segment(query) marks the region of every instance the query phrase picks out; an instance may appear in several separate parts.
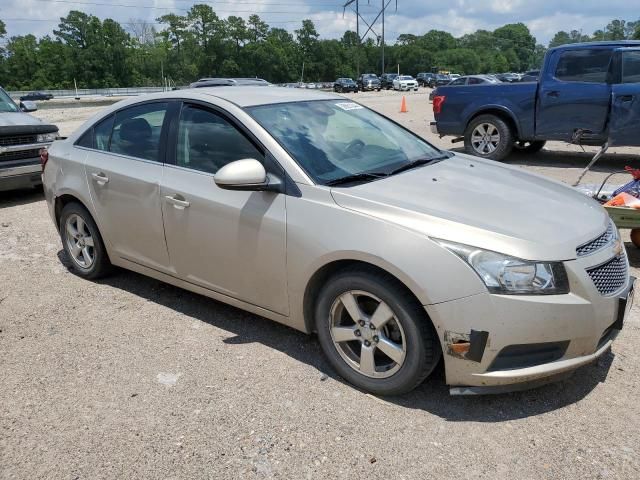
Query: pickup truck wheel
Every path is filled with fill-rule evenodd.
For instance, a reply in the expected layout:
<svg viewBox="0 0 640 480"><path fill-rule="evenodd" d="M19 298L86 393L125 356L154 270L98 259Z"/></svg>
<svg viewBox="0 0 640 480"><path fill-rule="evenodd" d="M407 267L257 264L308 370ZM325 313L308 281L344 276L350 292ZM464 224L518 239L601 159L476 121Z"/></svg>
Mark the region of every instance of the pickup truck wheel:
<svg viewBox="0 0 640 480"><path fill-rule="evenodd" d="M358 387L378 395L395 395L405 393L417 387L433 371L441 356L441 350L437 335L423 309L411 294L393 279L378 271L363 269L350 269L342 272L331 278L321 291L316 305L315 318L319 341L323 351L331 364L343 378Z"/></svg>
<svg viewBox="0 0 640 480"><path fill-rule="evenodd" d="M506 158L512 150L514 143L514 136L512 131L505 121L494 115L488 114L478 116L471 121L467 127L464 138L465 149L468 154L495 160L502 160Z"/></svg>
<svg viewBox="0 0 640 480"><path fill-rule="evenodd" d="M540 151L545 145L547 141L516 141L513 146L516 151L524 153L536 153Z"/></svg>

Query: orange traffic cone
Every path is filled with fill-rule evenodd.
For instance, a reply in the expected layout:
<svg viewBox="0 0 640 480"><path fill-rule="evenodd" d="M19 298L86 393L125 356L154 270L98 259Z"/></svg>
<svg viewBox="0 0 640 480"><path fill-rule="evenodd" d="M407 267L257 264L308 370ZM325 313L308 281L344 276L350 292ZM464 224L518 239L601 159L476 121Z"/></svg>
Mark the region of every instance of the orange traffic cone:
<svg viewBox="0 0 640 480"><path fill-rule="evenodd" d="M402 99L400 113L407 113L408 111L406 104L406 99L404 95L403 94Z"/></svg>

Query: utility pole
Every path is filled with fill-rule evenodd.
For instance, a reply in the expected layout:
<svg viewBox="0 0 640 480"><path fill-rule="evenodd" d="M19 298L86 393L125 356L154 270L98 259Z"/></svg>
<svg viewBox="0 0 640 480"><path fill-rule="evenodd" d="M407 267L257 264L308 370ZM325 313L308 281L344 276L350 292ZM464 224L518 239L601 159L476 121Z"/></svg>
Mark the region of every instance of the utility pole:
<svg viewBox="0 0 640 480"><path fill-rule="evenodd" d="M371 23L370 23L361 16L359 12L359 0L347 0L343 7L343 17L347 7L352 7L350 8L356 12L356 31L358 39L358 77L360 73L359 59L360 55L360 47L362 42L371 31L381 42L381 70L383 74L385 70L385 60L384 56L385 52L385 40L384 36L385 32L385 14L388 7L393 0L381 0L381 8ZM380 18L382 22L382 35L379 37L373 27ZM361 37L359 26L361 20L368 28ZM395 0L395 10L397 13L397 4L398 0ZM353 8L352 4L355 4L355 8Z"/></svg>
<svg viewBox="0 0 640 480"><path fill-rule="evenodd" d="M382 26L381 49L381 69L383 75L385 72L385 40L385 11L386 9L385 0L381 0L382 2Z"/></svg>

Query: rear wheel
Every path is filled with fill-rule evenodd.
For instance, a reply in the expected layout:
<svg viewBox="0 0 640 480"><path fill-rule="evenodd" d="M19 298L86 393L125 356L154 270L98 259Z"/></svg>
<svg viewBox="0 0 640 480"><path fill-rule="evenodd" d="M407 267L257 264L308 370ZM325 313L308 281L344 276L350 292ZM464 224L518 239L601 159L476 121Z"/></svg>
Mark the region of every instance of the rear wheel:
<svg viewBox="0 0 640 480"><path fill-rule="evenodd" d="M495 160L504 160L512 150L514 142L514 135L509 126L504 120L497 116L489 114L485 114L477 117L472 120L467 127L464 139L465 149L468 154Z"/></svg>
<svg viewBox="0 0 640 480"><path fill-rule="evenodd" d="M97 279L109 273L112 269L104 244L98 229L92 217L85 207L77 203L73 202L66 205L61 212L59 224L62 243L66 254L70 261L75 272L80 276L89 279Z"/></svg>
<svg viewBox="0 0 640 480"><path fill-rule="evenodd" d="M513 147L516 151L524 153L536 153L542 149L545 145L547 141L521 141L519 140L514 143Z"/></svg>
<svg viewBox="0 0 640 480"><path fill-rule="evenodd" d="M343 378L358 387L376 394L391 395L406 393L419 385L434 369L441 355L441 350L436 334L423 309L411 295L393 279L375 270L347 270L332 278L321 291L316 307L316 326L321 346L330 363Z"/></svg>

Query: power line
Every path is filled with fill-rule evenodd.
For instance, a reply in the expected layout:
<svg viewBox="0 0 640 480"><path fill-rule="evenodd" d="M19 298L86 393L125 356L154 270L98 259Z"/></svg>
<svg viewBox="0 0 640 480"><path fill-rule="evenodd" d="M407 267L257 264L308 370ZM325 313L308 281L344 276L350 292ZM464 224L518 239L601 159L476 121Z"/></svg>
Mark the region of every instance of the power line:
<svg viewBox="0 0 640 480"><path fill-rule="evenodd" d="M219 3L248 6L252 5L281 6L292 6L303 7L304 11L295 11L279 12L264 10L265 11L256 12L256 9L244 10L230 9L226 7L219 8L223 11L230 11L242 13L303 13L307 11L314 6L324 6L339 7L336 3L327 4L321 4L305 5L297 3L273 3L251 2L194 2L194 0L189 0L194 4L205 4L216 7ZM188 11L188 8L178 7L167 7L152 5L129 4L97 2L73 0L35 0L47 3L58 3L80 5L118 7L147 9L158 10L173 10Z"/></svg>
<svg viewBox="0 0 640 480"><path fill-rule="evenodd" d="M37 22L60 23L60 19L43 19L21 18L5 18L2 20L6 22L13 21ZM124 25L165 25L164 23L156 22L124 22L118 21L119 24ZM273 21L267 19L261 19L269 24L280 24L297 23L301 23L302 20Z"/></svg>

